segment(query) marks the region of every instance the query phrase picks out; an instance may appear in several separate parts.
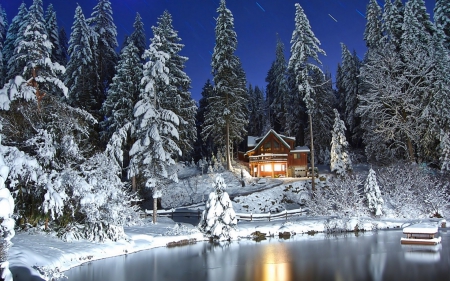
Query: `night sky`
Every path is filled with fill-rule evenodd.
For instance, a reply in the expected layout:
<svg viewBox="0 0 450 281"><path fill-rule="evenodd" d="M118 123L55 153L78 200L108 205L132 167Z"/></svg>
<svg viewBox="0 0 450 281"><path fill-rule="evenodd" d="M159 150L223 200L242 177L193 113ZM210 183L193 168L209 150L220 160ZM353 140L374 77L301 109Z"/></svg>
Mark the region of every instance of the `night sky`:
<svg viewBox="0 0 450 281"><path fill-rule="evenodd" d="M238 42L236 53L241 60L249 83L264 89L266 85L265 78L270 67L275 58L276 34L278 33L285 46L285 58L289 60L290 50L290 41L294 26L295 10L294 3L300 3L309 19L313 31L327 55L319 57L322 62L323 70L331 72L334 78L337 66L341 59L341 41L351 50L355 50L361 59L366 51L363 35L366 23L365 16L367 0L227 0L227 6L233 13ZM197 100L201 98L201 90L207 79L211 77L211 57L215 42L215 20L220 0L111 0L114 21L117 27L119 47L122 45L124 37L132 33L134 20L137 12L141 15L147 35L147 44L152 36L151 26L156 24L157 18L167 9L172 16L174 28L185 46L180 54L189 58L185 70L193 82L191 91L193 98ZM79 2L87 19L98 0L43 0L45 10L48 4L52 3L56 12L59 25L64 26L69 38L76 6ZM16 14L22 1L17 0L7 0L0 3L7 13L9 23ZM425 0L428 13L432 13L435 0ZM32 0L24 0L28 8L32 4ZM380 6L384 5L384 0L379 0Z"/></svg>

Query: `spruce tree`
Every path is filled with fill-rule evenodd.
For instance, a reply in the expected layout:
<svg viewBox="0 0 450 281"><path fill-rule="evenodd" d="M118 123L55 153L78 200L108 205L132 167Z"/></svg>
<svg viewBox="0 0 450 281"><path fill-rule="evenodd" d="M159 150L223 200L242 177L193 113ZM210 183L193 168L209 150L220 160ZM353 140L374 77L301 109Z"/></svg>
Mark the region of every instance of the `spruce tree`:
<svg viewBox="0 0 450 281"><path fill-rule="evenodd" d="M27 20L27 25L23 32L23 36L21 41L16 40L17 43L15 59L24 64L23 70L21 74L25 79L29 81L28 83L35 88L35 94L38 101L38 109L41 100L47 95L67 96L67 89L59 78L65 71L65 68L56 63L51 61L51 44L48 38L43 15L42 0L34 0L28 13Z"/></svg>
<svg viewBox="0 0 450 281"><path fill-rule="evenodd" d="M439 161L440 159L441 170L444 171L449 172L450 170L450 135L448 131L441 130L440 135L440 156Z"/></svg>
<svg viewBox="0 0 450 281"><path fill-rule="evenodd" d="M99 111L106 97L106 92L115 74L115 67L118 60L118 56L115 50L118 46L117 39L117 32L116 27L113 21L113 13L110 0L98 0L97 4L92 11L91 18L87 19L87 23L92 29L94 38L92 46L93 57L95 61L95 68L97 75L91 78L91 82L95 87L91 92L93 104L90 105L90 113L94 115L98 120L102 120Z"/></svg>
<svg viewBox="0 0 450 281"><path fill-rule="evenodd" d="M123 50L117 68L116 74L113 79L113 81L109 88L107 98L102 106L101 113L105 116L105 120L100 123L103 129L102 134L103 141L108 141L114 132L116 132L128 122L132 122L134 118L133 115L134 106L138 99L140 91L140 83L142 76L142 67L141 60L138 56L138 50L130 40L128 44Z"/></svg>
<svg viewBox="0 0 450 281"><path fill-rule="evenodd" d="M70 58L67 65L67 69L65 83L69 89L70 96L69 101L72 106L83 109L91 113L94 111L95 105L95 97L92 96L95 85L92 82L92 76L97 76L92 66L95 62L93 53L92 52L92 31L87 24L81 7L77 6L75 13L69 44L68 53Z"/></svg>
<svg viewBox="0 0 450 281"><path fill-rule="evenodd" d="M382 16L381 9L376 0L370 0L367 9L366 15L367 21L364 33L364 39L368 48L369 53L374 49L378 48L382 40L382 24L381 20Z"/></svg>
<svg viewBox="0 0 450 281"><path fill-rule="evenodd" d="M169 58L166 63L166 66L169 70L169 83L163 87L159 93L161 95L160 99L161 107L172 111L179 117L179 128L178 126L179 137L177 143L184 155L190 159L190 154L193 150L193 145L197 136L196 135L195 116L197 109L195 102L191 97L190 89L191 81L184 70L186 61L189 59L179 54L184 45L180 43L181 39L178 36L178 32L172 27L172 18L169 12L165 11L162 16L158 18L157 25L152 27L154 36L151 40L156 50L164 52L168 54Z"/></svg>
<svg viewBox="0 0 450 281"><path fill-rule="evenodd" d="M265 102L263 93L258 86L252 87L251 83L248 90L249 102L249 119L248 134L251 136L261 136L264 134L264 130L266 121L265 108Z"/></svg>
<svg viewBox="0 0 450 281"><path fill-rule="evenodd" d="M22 3L19 8L19 12L13 19L11 24L8 29L7 36L5 41L4 54L4 58L7 66L6 81L12 79L18 75L22 75L23 70L25 62L17 60L18 55L15 51L18 44L20 42L23 40L23 34L27 25L28 10L27 9L25 3Z"/></svg>
<svg viewBox="0 0 450 281"><path fill-rule="evenodd" d="M205 83L202 89L201 96L202 96L199 101L199 105L196 116L197 139L194 145L194 157L195 161L199 161L201 159L208 157L214 153L215 149L213 140L211 136L203 139L202 128L205 121L205 116L209 104L208 101L210 97L214 95L214 88L209 78Z"/></svg>
<svg viewBox="0 0 450 281"><path fill-rule="evenodd" d="M397 0L394 4L389 0L387 0L385 3L384 9L382 17L382 25L383 41L380 43L384 44L389 43L394 45L397 51L399 50L401 41L402 32L403 15L402 10L403 12L403 6L402 2Z"/></svg>
<svg viewBox="0 0 450 281"><path fill-rule="evenodd" d="M134 29L128 40L131 40L138 50L138 57L142 60L143 60L142 56L143 56L146 46L146 38L145 34L144 25L142 22L142 19L139 13L136 13L136 16L135 21L133 24Z"/></svg>
<svg viewBox="0 0 450 281"><path fill-rule="evenodd" d="M237 37L234 28L234 21L232 13L226 6L225 0L221 0L219 8L216 10L219 14L217 18L215 31L216 35L216 42L212 58L212 71L215 87L213 96L209 98L209 105L203 126L203 137L213 136L217 145L225 145L226 149L227 169L231 171L231 143L234 141L240 141L246 133L245 128L248 122L246 105L247 106L248 99L245 82L245 73L242 68L240 61L235 54L237 43Z"/></svg>
<svg viewBox="0 0 450 281"><path fill-rule="evenodd" d="M62 54L62 50L60 44L59 33L59 29L57 24L56 13L53 8L53 4L49 4L46 11L45 16L45 22L49 41L50 41L52 45L52 49L51 56L52 61L57 62L61 65L64 65L62 61L61 60Z"/></svg>
<svg viewBox="0 0 450 281"><path fill-rule="evenodd" d="M435 4L434 13L434 21L436 28L442 32L443 32L445 40L444 46L449 50L450 50L450 2L446 0L437 0Z"/></svg>
<svg viewBox="0 0 450 281"><path fill-rule="evenodd" d="M290 56L288 67L294 75L295 83L297 90L290 95L298 96L304 103L309 114L314 114L315 102L313 99L315 85L312 83L310 75L313 71L318 71L323 74L320 68L312 62L314 62L321 65L318 55L321 54L325 55L325 52L319 47L320 41L315 37L308 20L301 6L297 3L295 5L296 9L295 22L295 28L292 35L291 42L291 58ZM294 127L294 124L288 124L289 127ZM296 122L295 120L291 120L292 122ZM287 113L291 114L292 112Z"/></svg>
<svg viewBox="0 0 450 281"><path fill-rule="evenodd" d="M266 98L269 106L268 109L268 114L271 127L277 132L281 133L285 131L286 117L286 109L288 106L287 101L288 89L286 68L287 70L287 63L284 54L284 45L277 35L276 56L275 62L273 62L265 80L268 83L266 87Z"/></svg>
<svg viewBox="0 0 450 281"><path fill-rule="evenodd" d="M1 86L2 88L6 81L5 79L6 65L4 62L4 45L6 36L7 26L7 20L5 11L3 9L0 4L0 88Z"/></svg>
<svg viewBox="0 0 450 281"><path fill-rule="evenodd" d="M68 40L67 35L65 31L64 27L61 27L59 31L59 44L61 52L58 61L61 65L66 66L68 61L69 56L68 55L68 48L69 48L68 44Z"/></svg>
<svg viewBox="0 0 450 281"><path fill-rule="evenodd" d="M377 182L376 175L375 171L371 168L365 182L364 187L364 193L365 193L368 204L369 210L377 216L381 216L382 214L382 209L384 202L382 198L380 190Z"/></svg>
<svg viewBox="0 0 450 281"><path fill-rule="evenodd" d="M352 54L345 45L341 42L342 54L342 61L341 72L342 78L341 82L343 87L344 109L344 114L343 119L344 119L348 129L354 139L359 139L356 135L359 124L359 119L355 113L358 103L358 95L361 91L360 89L361 83L359 77L360 62L355 52Z"/></svg>
<svg viewBox="0 0 450 281"><path fill-rule="evenodd" d="M164 186L170 182L179 180L175 169L175 157L181 156L181 151L177 144L179 135L177 128L179 124L178 116L172 111L162 107L162 99L165 97L160 94L170 83L168 62L170 58L169 54L163 51L157 49L158 40L152 40L148 50L145 51L144 56L147 60L143 68L143 73L141 93L134 109L134 135L135 141L130 151L130 178L139 175L145 179L145 187L153 190L153 195L154 201L160 196ZM154 212L154 222L156 222L156 215ZM156 202L154 202L154 208L156 208Z"/></svg>
<svg viewBox="0 0 450 281"><path fill-rule="evenodd" d="M347 172L352 170L351 160L348 153L348 142L346 141L345 132L346 128L344 122L340 119L338 111L334 109L335 118L332 132L331 151L330 170L340 176L344 176Z"/></svg>

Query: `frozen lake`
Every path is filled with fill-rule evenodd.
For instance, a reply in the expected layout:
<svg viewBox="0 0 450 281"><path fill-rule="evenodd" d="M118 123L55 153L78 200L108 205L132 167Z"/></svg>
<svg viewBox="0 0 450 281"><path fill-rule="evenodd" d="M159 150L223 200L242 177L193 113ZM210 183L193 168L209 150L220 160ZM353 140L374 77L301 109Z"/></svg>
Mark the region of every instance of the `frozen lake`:
<svg viewBox="0 0 450 281"><path fill-rule="evenodd" d="M257 281L272 280L283 281L296 280L449 280L450 272L450 233L441 230L442 246L421 248L401 245L400 238L404 234L399 230L362 233L357 237L352 234L325 237L322 233L314 236L298 235L288 241L275 238L260 242L246 240L216 245L204 242L189 246L173 248L159 248L119 257L92 262L65 272L69 280L118 280L136 281L147 280L209 280L213 281L224 280L253 280Z"/></svg>

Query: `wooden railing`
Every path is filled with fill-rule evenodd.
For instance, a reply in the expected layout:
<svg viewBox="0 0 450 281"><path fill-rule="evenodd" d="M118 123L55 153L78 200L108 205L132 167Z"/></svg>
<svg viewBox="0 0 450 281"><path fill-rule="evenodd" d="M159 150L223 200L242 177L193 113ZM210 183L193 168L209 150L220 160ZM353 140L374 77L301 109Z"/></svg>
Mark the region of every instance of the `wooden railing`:
<svg viewBox="0 0 450 281"><path fill-rule="evenodd" d="M272 212L255 214L251 213L236 213L236 217L238 221L261 221L286 220L292 217L304 215L306 211L299 209L295 209L293 210L287 210L277 213L270 213ZM159 217L172 217L170 218L179 217L195 217L200 218L202 214L203 210L199 209L195 210L191 209L171 209L167 210L158 210L157 212ZM145 216L152 216L152 210L145 210Z"/></svg>

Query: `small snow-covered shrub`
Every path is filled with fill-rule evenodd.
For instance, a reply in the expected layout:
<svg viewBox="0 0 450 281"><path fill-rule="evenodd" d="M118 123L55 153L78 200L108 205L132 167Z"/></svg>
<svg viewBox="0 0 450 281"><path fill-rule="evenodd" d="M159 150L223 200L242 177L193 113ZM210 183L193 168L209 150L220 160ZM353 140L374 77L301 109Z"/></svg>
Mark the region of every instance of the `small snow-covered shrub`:
<svg viewBox="0 0 450 281"><path fill-rule="evenodd" d="M376 175L375 171L371 168L369 171L369 174L366 180L364 187L364 191L367 199L369 210L377 216L381 216L382 214L382 210L384 202L382 198L380 190L376 179Z"/></svg>
<svg viewBox="0 0 450 281"><path fill-rule="evenodd" d="M200 222L198 226L201 232L202 232L207 236L216 240L230 240L238 238L236 230L237 222L236 216L231 201L227 192L225 192L226 186L224 179L220 176L217 176L214 187L215 191L210 193L208 200L206 203L206 207L202 214Z"/></svg>

